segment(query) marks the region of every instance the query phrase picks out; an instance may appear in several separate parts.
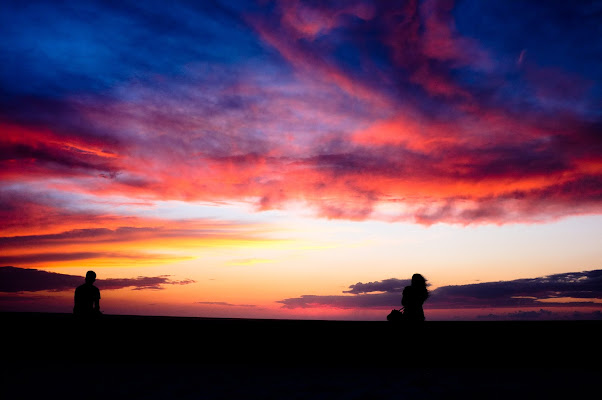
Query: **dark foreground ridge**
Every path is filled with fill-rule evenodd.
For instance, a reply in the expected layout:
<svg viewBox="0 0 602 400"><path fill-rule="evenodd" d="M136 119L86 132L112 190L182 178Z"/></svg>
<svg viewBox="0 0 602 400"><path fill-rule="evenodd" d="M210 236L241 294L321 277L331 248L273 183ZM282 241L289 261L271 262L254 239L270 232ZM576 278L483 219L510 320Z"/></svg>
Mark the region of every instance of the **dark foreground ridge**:
<svg viewBox="0 0 602 400"><path fill-rule="evenodd" d="M176 362L236 364L282 364L362 365L467 367L476 366L578 366L593 360L599 362L601 353L602 321L560 321L462 322L430 321L414 326L387 322L227 319L104 315L98 320L86 322L79 321L69 314L0 313L4 332L15 351L13 357L75 361L93 355L96 361L115 362Z"/></svg>
<svg viewBox="0 0 602 400"><path fill-rule="evenodd" d="M126 398L163 399L386 399L477 398L481 399L538 398L584 395L599 388L602 321L426 322L418 328L382 322L219 319L123 316L103 315L100 320L89 322L76 321L71 314L0 313L3 328L5 349L2 366L3 390L11 398L38 398L42 397L106 399Z"/></svg>

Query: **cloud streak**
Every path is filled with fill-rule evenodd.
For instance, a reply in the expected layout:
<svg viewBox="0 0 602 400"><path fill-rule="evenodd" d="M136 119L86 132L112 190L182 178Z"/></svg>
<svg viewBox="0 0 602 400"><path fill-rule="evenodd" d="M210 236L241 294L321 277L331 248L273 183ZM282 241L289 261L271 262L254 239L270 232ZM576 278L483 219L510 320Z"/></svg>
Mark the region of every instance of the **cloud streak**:
<svg viewBox="0 0 602 400"><path fill-rule="evenodd" d="M25 191L12 189L4 190L0 189L0 216L4 217L3 224L0 228L0 264L22 267L73 265L84 260L89 265L147 265L168 264L197 257L198 249L229 245L250 245L275 241L269 237L267 227L258 223L247 223L206 218L184 219L166 219L159 217L145 217L116 213L112 209L78 206L76 201L65 201L60 192Z"/></svg>
<svg viewBox="0 0 602 400"><path fill-rule="evenodd" d="M54 252L50 253L41 253L25 254L9 256L0 256L0 263L5 264L30 265L36 265L60 262L77 261L84 260L101 259L105 261L114 259L117 262L126 263L134 263L138 261L143 261L147 263L165 263L188 259L191 257L180 257L160 254L144 253L92 252Z"/></svg>
<svg viewBox="0 0 602 400"><path fill-rule="evenodd" d="M214 301L205 301L201 302L197 302L194 304L207 305L215 306L232 307L257 307L256 305L248 304L234 304L226 302Z"/></svg>

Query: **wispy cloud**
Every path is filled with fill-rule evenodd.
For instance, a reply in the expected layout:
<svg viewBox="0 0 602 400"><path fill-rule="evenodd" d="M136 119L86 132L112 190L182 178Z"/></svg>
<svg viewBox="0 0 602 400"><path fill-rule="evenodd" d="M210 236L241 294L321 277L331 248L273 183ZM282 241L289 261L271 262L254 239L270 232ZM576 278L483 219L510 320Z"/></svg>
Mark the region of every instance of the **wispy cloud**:
<svg viewBox="0 0 602 400"><path fill-rule="evenodd" d="M246 258L248 259L244 259L232 260L227 263L227 265L232 266L250 266L258 264L272 263L276 261L271 259L251 258Z"/></svg>
<svg viewBox="0 0 602 400"><path fill-rule="evenodd" d="M226 302L217 301L211 302L213 301L205 301L201 302L197 302L194 304L209 305L215 306L234 307L257 307L256 305L248 304L234 304Z"/></svg>

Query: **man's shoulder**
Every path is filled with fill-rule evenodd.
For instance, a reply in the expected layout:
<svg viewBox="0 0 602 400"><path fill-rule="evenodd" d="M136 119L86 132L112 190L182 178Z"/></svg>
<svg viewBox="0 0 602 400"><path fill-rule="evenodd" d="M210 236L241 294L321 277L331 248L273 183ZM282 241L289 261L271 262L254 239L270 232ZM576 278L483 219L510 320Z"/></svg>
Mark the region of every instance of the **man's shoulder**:
<svg viewBox="0 0 602 400"><path fill-rule="evenodd" d="M88 291L99 292L99 289L95 286L90 284L84 283L76 288L76 290L84 291Z"/></svg>

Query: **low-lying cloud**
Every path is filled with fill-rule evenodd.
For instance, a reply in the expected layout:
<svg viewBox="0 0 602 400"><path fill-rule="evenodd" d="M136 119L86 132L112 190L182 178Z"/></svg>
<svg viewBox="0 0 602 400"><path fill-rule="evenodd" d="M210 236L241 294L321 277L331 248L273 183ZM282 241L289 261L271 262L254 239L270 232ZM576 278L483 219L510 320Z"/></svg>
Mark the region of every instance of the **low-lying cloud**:
<svg viewBox="0 0 602 400"><path fill-rule="evenodd" d="M71 291L84 282L84 277L80 276L57 273L34 269L21 268L6 266L0 268L0 292L9 293L34 292L45 291L56 292ZM179 280L174 280L170 279L170 275L160 275L162 276L148 277L141 276L134 278L115 278L97 279L95 285L102 290L112 290L128 288L135 290L161 290L167 285L185 285L194 283L195 281L189 279Z"/></svg>
<svg viewBox="0 0 602 400"><path fill-rule="evenodd" d="M430 297L424 305L424 309L489 308L512 307L539 307L543 306L568 307L591 306L602 303L602 270L593 270L589 271L563 273L529 279L519 279L510 281L488 282L474 284L441 286L431 291ZM350 286L348 290L342 292L350 295L307 295L279 300L285 309L330 307L347 309L358 308L390 308L400 306L402 288L410 282L393 278L374 282L365 283L359 282Z"/></svg>

